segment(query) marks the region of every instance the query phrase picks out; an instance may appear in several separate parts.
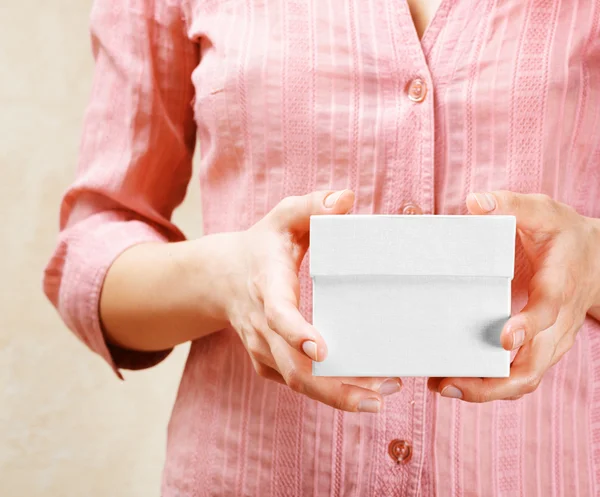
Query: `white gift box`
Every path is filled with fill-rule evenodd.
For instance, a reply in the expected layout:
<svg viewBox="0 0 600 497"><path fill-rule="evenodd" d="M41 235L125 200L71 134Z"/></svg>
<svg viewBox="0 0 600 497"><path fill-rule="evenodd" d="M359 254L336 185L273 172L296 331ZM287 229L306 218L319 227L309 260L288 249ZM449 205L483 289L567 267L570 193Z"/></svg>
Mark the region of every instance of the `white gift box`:
<svg viewBox="0 0 600 497"><path fill-rule="evenodd" d="M358 215L311 216L310 235L310 271L313 282L313 323L328 345L328 357L322 362L313 362L313 374L317 376L362 376L505 377L509 375L510 353L500 346L500 333L511 312L511 281L513 277L516 223L514 216Z"/></svg>

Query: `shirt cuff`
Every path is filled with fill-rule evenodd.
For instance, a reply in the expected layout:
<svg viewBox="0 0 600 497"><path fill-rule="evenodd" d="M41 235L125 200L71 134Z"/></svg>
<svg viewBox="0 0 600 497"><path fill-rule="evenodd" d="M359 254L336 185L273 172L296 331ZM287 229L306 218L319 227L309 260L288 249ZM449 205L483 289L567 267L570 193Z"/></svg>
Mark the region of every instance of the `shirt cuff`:
<svg viewBox="0 0 600 497"><path fill-rule="evenodd" d="M163 243L171 241L145 222L130 220L99 224L92 230L87 230L79 236L72 234L68 243L68 254L65 258L61 277L58 307L69 328L93 351L99 355L108 363L119 378L123 379L120 369L140 370L156 365L169 355L172 349L154 352L128 350L108 343L103 332L100 320L99 306L102 287L108 271L113 262L127 249L140 243L157 242Z"/></svg>

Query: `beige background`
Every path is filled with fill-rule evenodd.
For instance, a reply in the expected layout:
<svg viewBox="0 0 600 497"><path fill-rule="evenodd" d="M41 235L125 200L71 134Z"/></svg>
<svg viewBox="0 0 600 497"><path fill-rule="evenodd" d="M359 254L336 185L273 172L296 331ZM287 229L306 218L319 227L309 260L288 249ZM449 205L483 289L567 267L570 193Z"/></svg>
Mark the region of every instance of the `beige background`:
<svg viewBox="0 0 600 497"><path fill-rule="evenodd" d="M84 348L59 320L41 292L41 274L56 240L59 199L74 173L81 122L91 83L92 61L89 47L88 24L90 0L26 0L0 1L0 209L1 217L0 300L0 496L5 497L153 497L158 496L164 453L166 428L187 348L182 347L166 361L152 370L126 374L126 382L120 382L103 362ZM189 236L198 236L200 228L198 188L195 183L175 219Z"/></svg>

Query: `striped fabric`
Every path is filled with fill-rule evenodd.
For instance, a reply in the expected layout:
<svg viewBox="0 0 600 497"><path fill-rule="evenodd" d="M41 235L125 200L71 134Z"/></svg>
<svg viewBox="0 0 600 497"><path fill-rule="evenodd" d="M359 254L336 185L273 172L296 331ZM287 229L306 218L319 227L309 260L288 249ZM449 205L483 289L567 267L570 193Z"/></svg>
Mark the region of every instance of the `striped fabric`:
<svg viewBox="0 0 600 497"><path fill-rule="evenodd" d="M357 195L354 213L393 213L464 214L466 192L505 189L521 192L544 192L590 216L600 217L600 0L445 0L420 41L404 0L96 0L91 20L96 67L93 92L86 116L77 179L63 200L60 241L45 274L45 290L71 329L114 368L150 366L162 356L112 354L104 344L98 320L98 296L106 270L120 252L135 243L152 240L180 240L183 235L169 221L173 209L181 202L191 175L191 159L196 135L200 141L204 233L246 229L284 197L327 188L352 188ZM600 324L588 318L572 350L546 374L538 390L520 400L474 405L429 394L425 378L406 378L403 392L388 399L382 415L340 413L257 376L236 333L228 329L193 343L170 424L162 496L495 496L570 497L600 495ZM524 306L530 271L519 245L517 253L513 311ZM397 465L388 454L388 444L395 438L410 442L414 453L408 465ZM305 260L301 273L301 311L310 319L311 287ZM414 93L416 78L425 84Z"/></svg>

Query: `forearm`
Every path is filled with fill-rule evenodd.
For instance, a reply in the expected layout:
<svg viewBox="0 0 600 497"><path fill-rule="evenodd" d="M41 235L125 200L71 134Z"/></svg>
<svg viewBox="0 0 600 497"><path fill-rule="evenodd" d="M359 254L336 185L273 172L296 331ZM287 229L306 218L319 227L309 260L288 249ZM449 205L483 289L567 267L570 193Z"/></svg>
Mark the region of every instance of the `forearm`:
<svg viewBox="0 0 600 497"><path fill-rule="evenodd" d="M591 222L592 229L591 230L591 236L595 238L595 252L592 256L596 262L596 269L594 272L595 276L595 288L598 289L594 298L592 307L588 311L588 315L600 321L600 218L588 218Z"/></svg>
<svg viewBox="0 0 600 497"><path fill-rule="evenodd" d="M206 235L196 241L164 244L154 243L136 245L127 250L117 258L108 271L103 287L100 302L100 315L107 340L114 344L128 349L144 351L164 350L185 342L205 336L228 325L223 302L222 282L225 276L221 261L231 234Z"/></svg>

